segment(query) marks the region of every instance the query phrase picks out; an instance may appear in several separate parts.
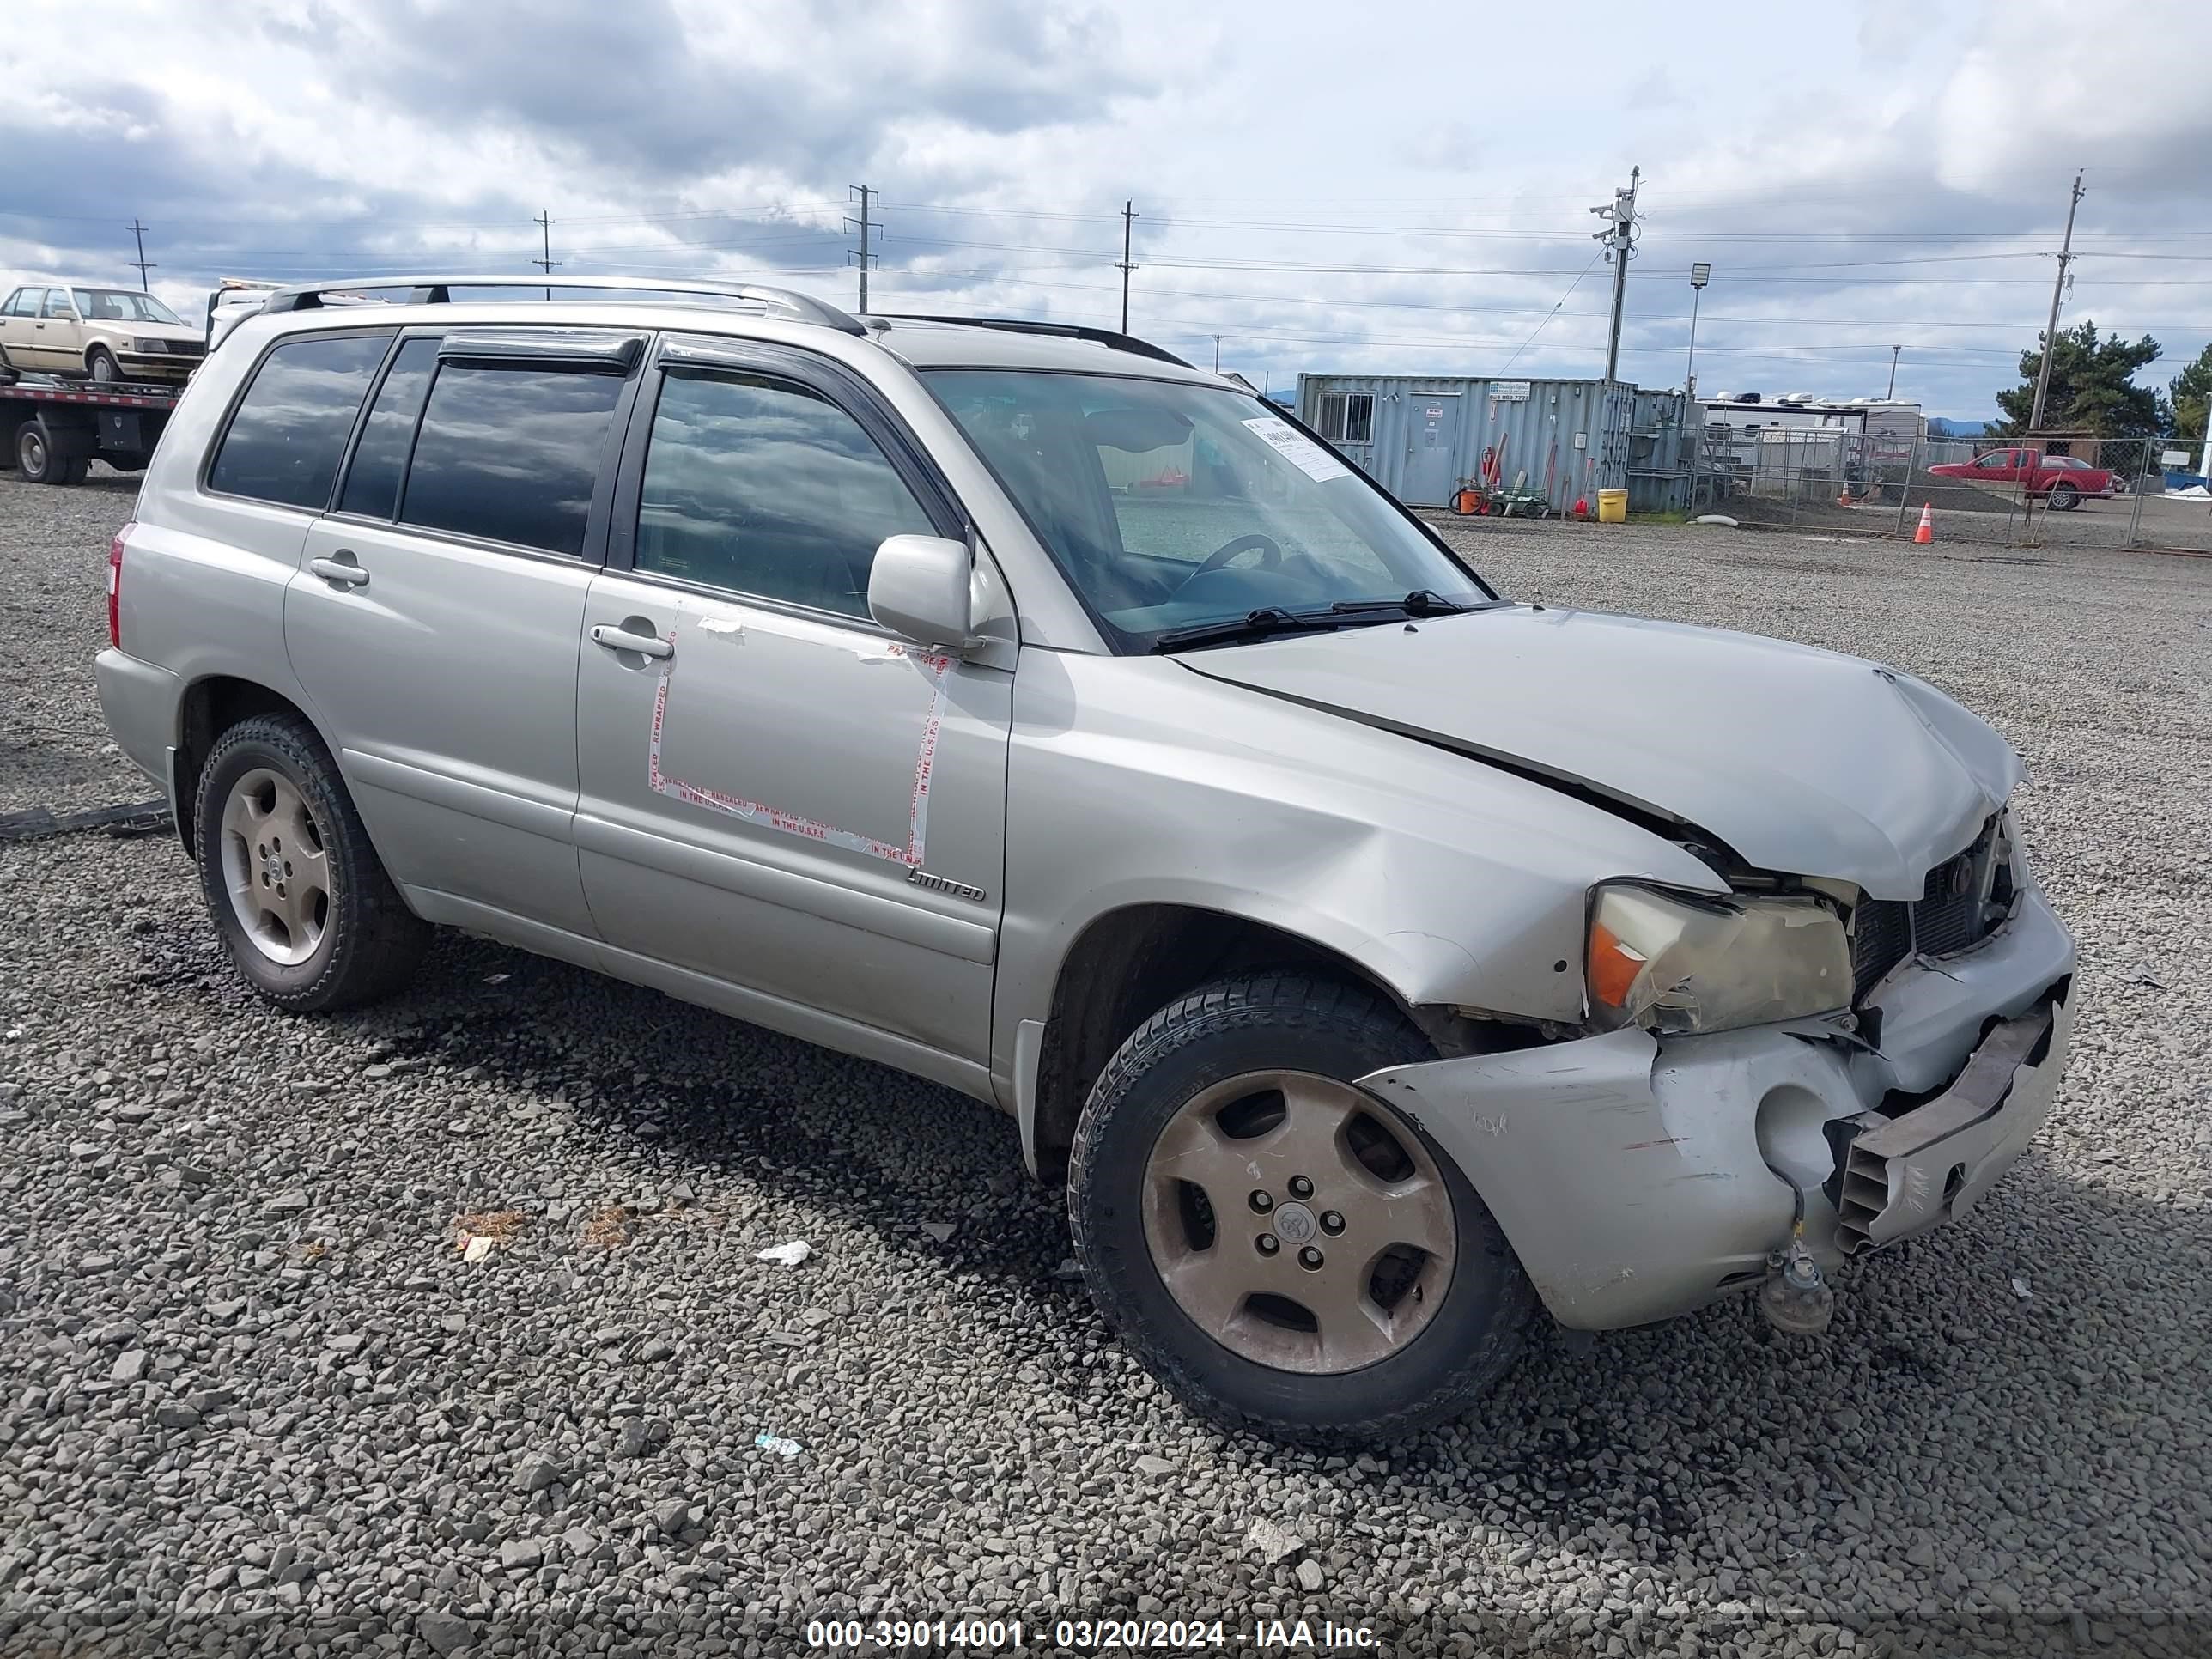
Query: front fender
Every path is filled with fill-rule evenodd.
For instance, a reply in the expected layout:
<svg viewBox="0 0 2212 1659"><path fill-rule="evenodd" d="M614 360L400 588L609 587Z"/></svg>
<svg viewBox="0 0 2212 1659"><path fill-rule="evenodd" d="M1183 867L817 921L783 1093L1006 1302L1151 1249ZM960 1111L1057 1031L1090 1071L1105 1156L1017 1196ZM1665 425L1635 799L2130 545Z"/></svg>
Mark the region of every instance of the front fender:
<svg viewBox="0 0 2212 1659"><path fill-rule="evenodd" d="M1581 1020L1585 894L1595 881L1629 875L1702 890L1723 890L1713 872L1683 850L1590 803L1457 754L1188 672L1167 659L1096 657L1025 649L1017 677L1008 786L1006 893L993 1051L1010 1075L1020 1021L1047 1018L1058 970L1087 927L1109 912L1139 904L1176 904L1260 922L1352 960L1408 1005L1447 1004L1535 1021Z"/></svg>

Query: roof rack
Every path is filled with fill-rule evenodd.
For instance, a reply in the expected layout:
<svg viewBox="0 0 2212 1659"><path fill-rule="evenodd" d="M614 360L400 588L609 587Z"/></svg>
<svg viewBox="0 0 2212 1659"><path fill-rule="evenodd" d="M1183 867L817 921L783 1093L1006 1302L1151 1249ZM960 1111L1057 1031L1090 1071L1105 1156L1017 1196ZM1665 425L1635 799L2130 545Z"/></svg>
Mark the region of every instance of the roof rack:
<svg viewBox="0 0 2212 1659"><path fill-rule="evenodd" d="M746 302L797 320L828 326L849 334L865 336L866 330L858 319L836 307L794 291L776 288L702 279L669 279L608 276L568 276L550 281L546 273L526 276L487 275L406 275L366 276L282 287L270 293L259 308L264 315L321 308L325 296L393 289L410 289L409 303L450 304L454 289L556 289L689 295Z"/></svg>
<svg viewBox="0 0 2212 1659"><path fill-rule="evenodd" d="M1080 339L1190 369L1195 366L1156 344L1125 334L1085 325L1024 319L906 313L891 313L892 319L928 322L994 329L1007 331Z"/></svg>

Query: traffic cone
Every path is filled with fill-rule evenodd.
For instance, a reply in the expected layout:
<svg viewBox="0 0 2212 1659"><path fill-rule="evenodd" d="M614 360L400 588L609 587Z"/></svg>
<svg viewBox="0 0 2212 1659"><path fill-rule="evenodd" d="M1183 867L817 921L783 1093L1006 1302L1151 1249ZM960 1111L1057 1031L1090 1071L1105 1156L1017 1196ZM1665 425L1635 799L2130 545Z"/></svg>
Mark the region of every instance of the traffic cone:
<svg viewBox="0 0 2212 1659"><path fill-rule="evenodd" d="M1930 544L1934 539L1934 529L1932 514L1932 502L1923 502L1923 509L1914 538L1916 544Z"/></svg>
<svg viewBox="0 0 2212 1659"><path fill-rule="evenodd" d="M1836 504L1843 507L1852 507L1856 504L1851 495L1850 483L1846 481Z"/></svg>

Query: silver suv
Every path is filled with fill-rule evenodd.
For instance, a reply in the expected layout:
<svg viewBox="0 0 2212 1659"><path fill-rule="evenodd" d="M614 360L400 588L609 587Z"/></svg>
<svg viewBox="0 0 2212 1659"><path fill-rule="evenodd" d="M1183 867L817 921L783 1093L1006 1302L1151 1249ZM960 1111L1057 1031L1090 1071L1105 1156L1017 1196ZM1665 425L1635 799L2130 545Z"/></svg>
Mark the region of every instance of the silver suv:
<svg viewBox="0 0 2212 1659"><path fill-rule="evenodd" d="M97 674L114 737L164 787L238 970L284 1008L328 1011L404 987L434 925L461 926L945 1083L1013 1115L1031 1171L1065 1186L1077 1255L1095 1297L1132 1350L1199 1410L1281 1435L1386 1437L1460 1411L1507 1368L1538 1308L1582 1331L1650 1322L1749 1287L1785 1328L1825 1326L1839 1265L1969 1209L2046 1115L2068 1046L2072 942L2030 878L2007 805L2021 767L1989 726L1921 680L1873 663L1747 635L1504 601L1425 526L1279 410L1139 340L1066 325L848 314L780 290L701 286L538 301L520 279L426 278L386 307L327 289L280 290L228 335L183 398L110 558L111 643Z"/></svg>

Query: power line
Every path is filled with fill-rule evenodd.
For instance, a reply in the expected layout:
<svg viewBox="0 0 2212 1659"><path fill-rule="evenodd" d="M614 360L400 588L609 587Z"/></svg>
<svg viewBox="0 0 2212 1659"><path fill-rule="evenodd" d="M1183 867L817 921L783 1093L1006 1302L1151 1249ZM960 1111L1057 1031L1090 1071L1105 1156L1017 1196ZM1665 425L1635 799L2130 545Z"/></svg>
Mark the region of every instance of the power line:
<svg viewBox="0 0 2212 1659"><path fill-rule="evenodd" d="M1560 299L1516 349L1502 368L1509 370L1551 320L1559 314L1567 300L1603 256L1603 249L1593 255L1589 263L1574 279Z"/></svg>

